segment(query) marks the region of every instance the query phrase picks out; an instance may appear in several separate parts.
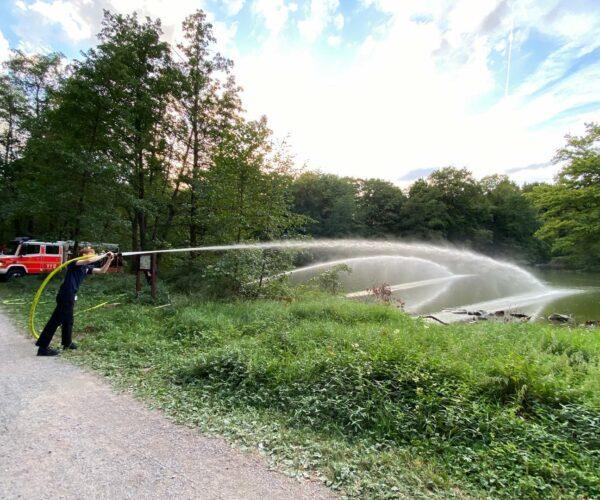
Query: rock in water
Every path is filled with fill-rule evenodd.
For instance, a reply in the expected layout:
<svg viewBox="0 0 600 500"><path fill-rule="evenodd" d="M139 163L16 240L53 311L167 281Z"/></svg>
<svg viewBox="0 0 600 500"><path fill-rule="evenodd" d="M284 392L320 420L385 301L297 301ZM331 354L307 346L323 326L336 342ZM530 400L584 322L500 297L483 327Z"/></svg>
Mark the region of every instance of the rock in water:
<svg viewBox="0 0 600 500"><path fill-rule="evenodd" d="M548 317L549 322L550 321L560 323L565 323L570 322L573 320L570 316L562 314L554 313Z"/></svg>

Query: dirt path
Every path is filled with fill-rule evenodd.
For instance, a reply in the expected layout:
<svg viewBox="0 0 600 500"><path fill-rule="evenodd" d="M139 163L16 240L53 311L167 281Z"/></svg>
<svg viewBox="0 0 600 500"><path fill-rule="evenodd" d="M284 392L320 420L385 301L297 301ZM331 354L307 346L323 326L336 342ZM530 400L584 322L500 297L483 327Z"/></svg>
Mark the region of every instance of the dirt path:
<svg viewBox="0 0 600 500"><path fill-rule="evenodd" d="M102 379L56 358L36 358L32 340L20 333L0 312L0 498L204 498L249 499L334 498L333 494L318 483L297 481L271 470L259 456L234 450L222 440L204 437L195 430L173 424L157 411L150 410L127 394L118 394Z"/></svg>

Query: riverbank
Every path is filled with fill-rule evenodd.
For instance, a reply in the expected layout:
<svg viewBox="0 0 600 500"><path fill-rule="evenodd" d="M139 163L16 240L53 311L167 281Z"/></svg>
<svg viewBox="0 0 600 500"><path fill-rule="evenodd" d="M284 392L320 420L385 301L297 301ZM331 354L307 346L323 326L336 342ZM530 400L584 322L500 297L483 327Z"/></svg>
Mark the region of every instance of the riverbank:
<svg viewBox="0 0 600 500"><path fill-rule="evenodd" d="M226 303L204 303L190 297L177 296L164 308L123 297L117 307L92 311L76 318L76 332L82 348L67 358L102 373L119 386L130 388L142 399L165 410L172 418L260 451L281 468L295 474L317 475L332 487L353 496L372 497L409 496L599 496L600 488L597 427L600 421L600 340L598 331L537 324L485 324L438 326L413 319L391 307L356 303L335 297L309 296L289 303L269 301ZM112 277L106 280L89 280L78 308L104 301L130 287L122 283L129 277ZM2 298L30 298L34 283L3 284ZM5 307L22 317L28 305L13 302ZM41 306L40 319L46 316L52 306L51 301Z"/></svg>

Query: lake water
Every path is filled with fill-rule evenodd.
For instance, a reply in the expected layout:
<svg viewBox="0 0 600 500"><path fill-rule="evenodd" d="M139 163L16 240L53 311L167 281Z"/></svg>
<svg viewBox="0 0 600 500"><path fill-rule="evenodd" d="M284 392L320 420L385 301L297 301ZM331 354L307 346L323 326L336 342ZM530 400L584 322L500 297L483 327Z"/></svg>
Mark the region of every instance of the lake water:
<svg viewBox="0 0 600 500"><path fill-rule="evenodd" d="M464 308L468 310L503 311L526 314L537 319L543 319L553 313L570 315L578 322L600 319L600 274L526 268L507 261L498 260L470 251L449 246L440 246L411 242L382 242L358 240L313 242L309 262L290 273L293 282L303 282L344 263L352 272L339 274L346 294L359 300L373 300L367 289L384 283L390 286L395 298L403 300L407 312L418 314L432 314L448 309Z"/></svg>
<svg viewBox="0 0 600 500"><path fill-rule="evenodd" d="M582 293L557 298L549 301L543 306L542 315L547 316L555 312L565 314L572 314L576 321L581 322L588 320L600 320L600 273L583 273L564 271L532 270L533 274L550 287L559 288L575 289Z"/></svg>
<svg viewBox="0 0 600 500"><path fill-rule="evenodd" d="M588 320L600 320L600 273L583 273L567 271L554 271L534 269L528 269L546 288L542 290L535 289L511 294L498 293L498 297L492 297L488 295L494 287L481 287L481 275L468 276L449 283L449 287L445 289L433 285L413 291L418 294L416 307L411 307L416 301L410 290L406 291L400 290L394 294L407 302L407 310L423 314L432 314L446 309L461 308L472 310L480 309L491 312L502 310L530 315L540 321L555 313L572 316L576 323L582 323ZM422 294L427 294L432 298L422 305Z"/></svg>
<svg viewBox="0 0 600 500"><path fill-rule="evenodd" d="M507 295L499 292L497 297L490 296L490 286L481 289L481 277L476 275L468 276L449 282L447 287L434 284L413 290L399 290L393 294L407 302L407 310L423 314L432 314L446 309L461 308L472 310L480 309L492 312L499 310L528 314L541 321L554 313L569 315L579 324L589 320L600 320L600 274L528 269L544 285L546 289L520 292Z"/></svg>
<svg viewBox="0 0 600 500"><path fill-rule="evenodd" d="M490 312L501 310L529 314L540 320L546 319L550 314L557 313L572 316L577 323L582 323L588 320L600 320L600 273L582 273L566 271L554 271L534 269L528 269L546 288L542 290L529 290L508 295L499 292L499 297L488 297L489 285L484 291L480 289L480 276L475 275L454 281L449 288L442 293L434 286L419 290L419 293L440 294L421 307L416 307L414 312L425 314L433 313L450 308L482 309ZM407 302L409 311L413 300L409 293L405 298L401 290L396 294Z"/></svg>

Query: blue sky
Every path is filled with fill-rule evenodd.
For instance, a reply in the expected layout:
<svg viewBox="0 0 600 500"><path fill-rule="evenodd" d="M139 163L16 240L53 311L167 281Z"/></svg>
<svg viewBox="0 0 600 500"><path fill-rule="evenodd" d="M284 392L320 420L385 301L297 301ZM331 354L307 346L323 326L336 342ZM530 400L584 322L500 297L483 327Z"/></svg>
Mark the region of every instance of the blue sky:
<svg viewBox="0 0 600 500"><path fill-rule="evenodd" d="M98 0L0 0L0 59L6 59L11 47L30 52L56 50L73 59L94 44L104 8L125 13L134 11L162 19L166 39L177 42L183 18L198 7L206 10L215 27L219 50L234 60L236 77L244 89L244 103L250 118L266 114L276 135L286 139L299 164L344 176L381 177L403 185L435 168L451 165L470 168L477 176L505 172L520 182L551 179L558 167L549 162L566 134L581 134L585 122L600 121L600 2L591 0Z"/></svg>

